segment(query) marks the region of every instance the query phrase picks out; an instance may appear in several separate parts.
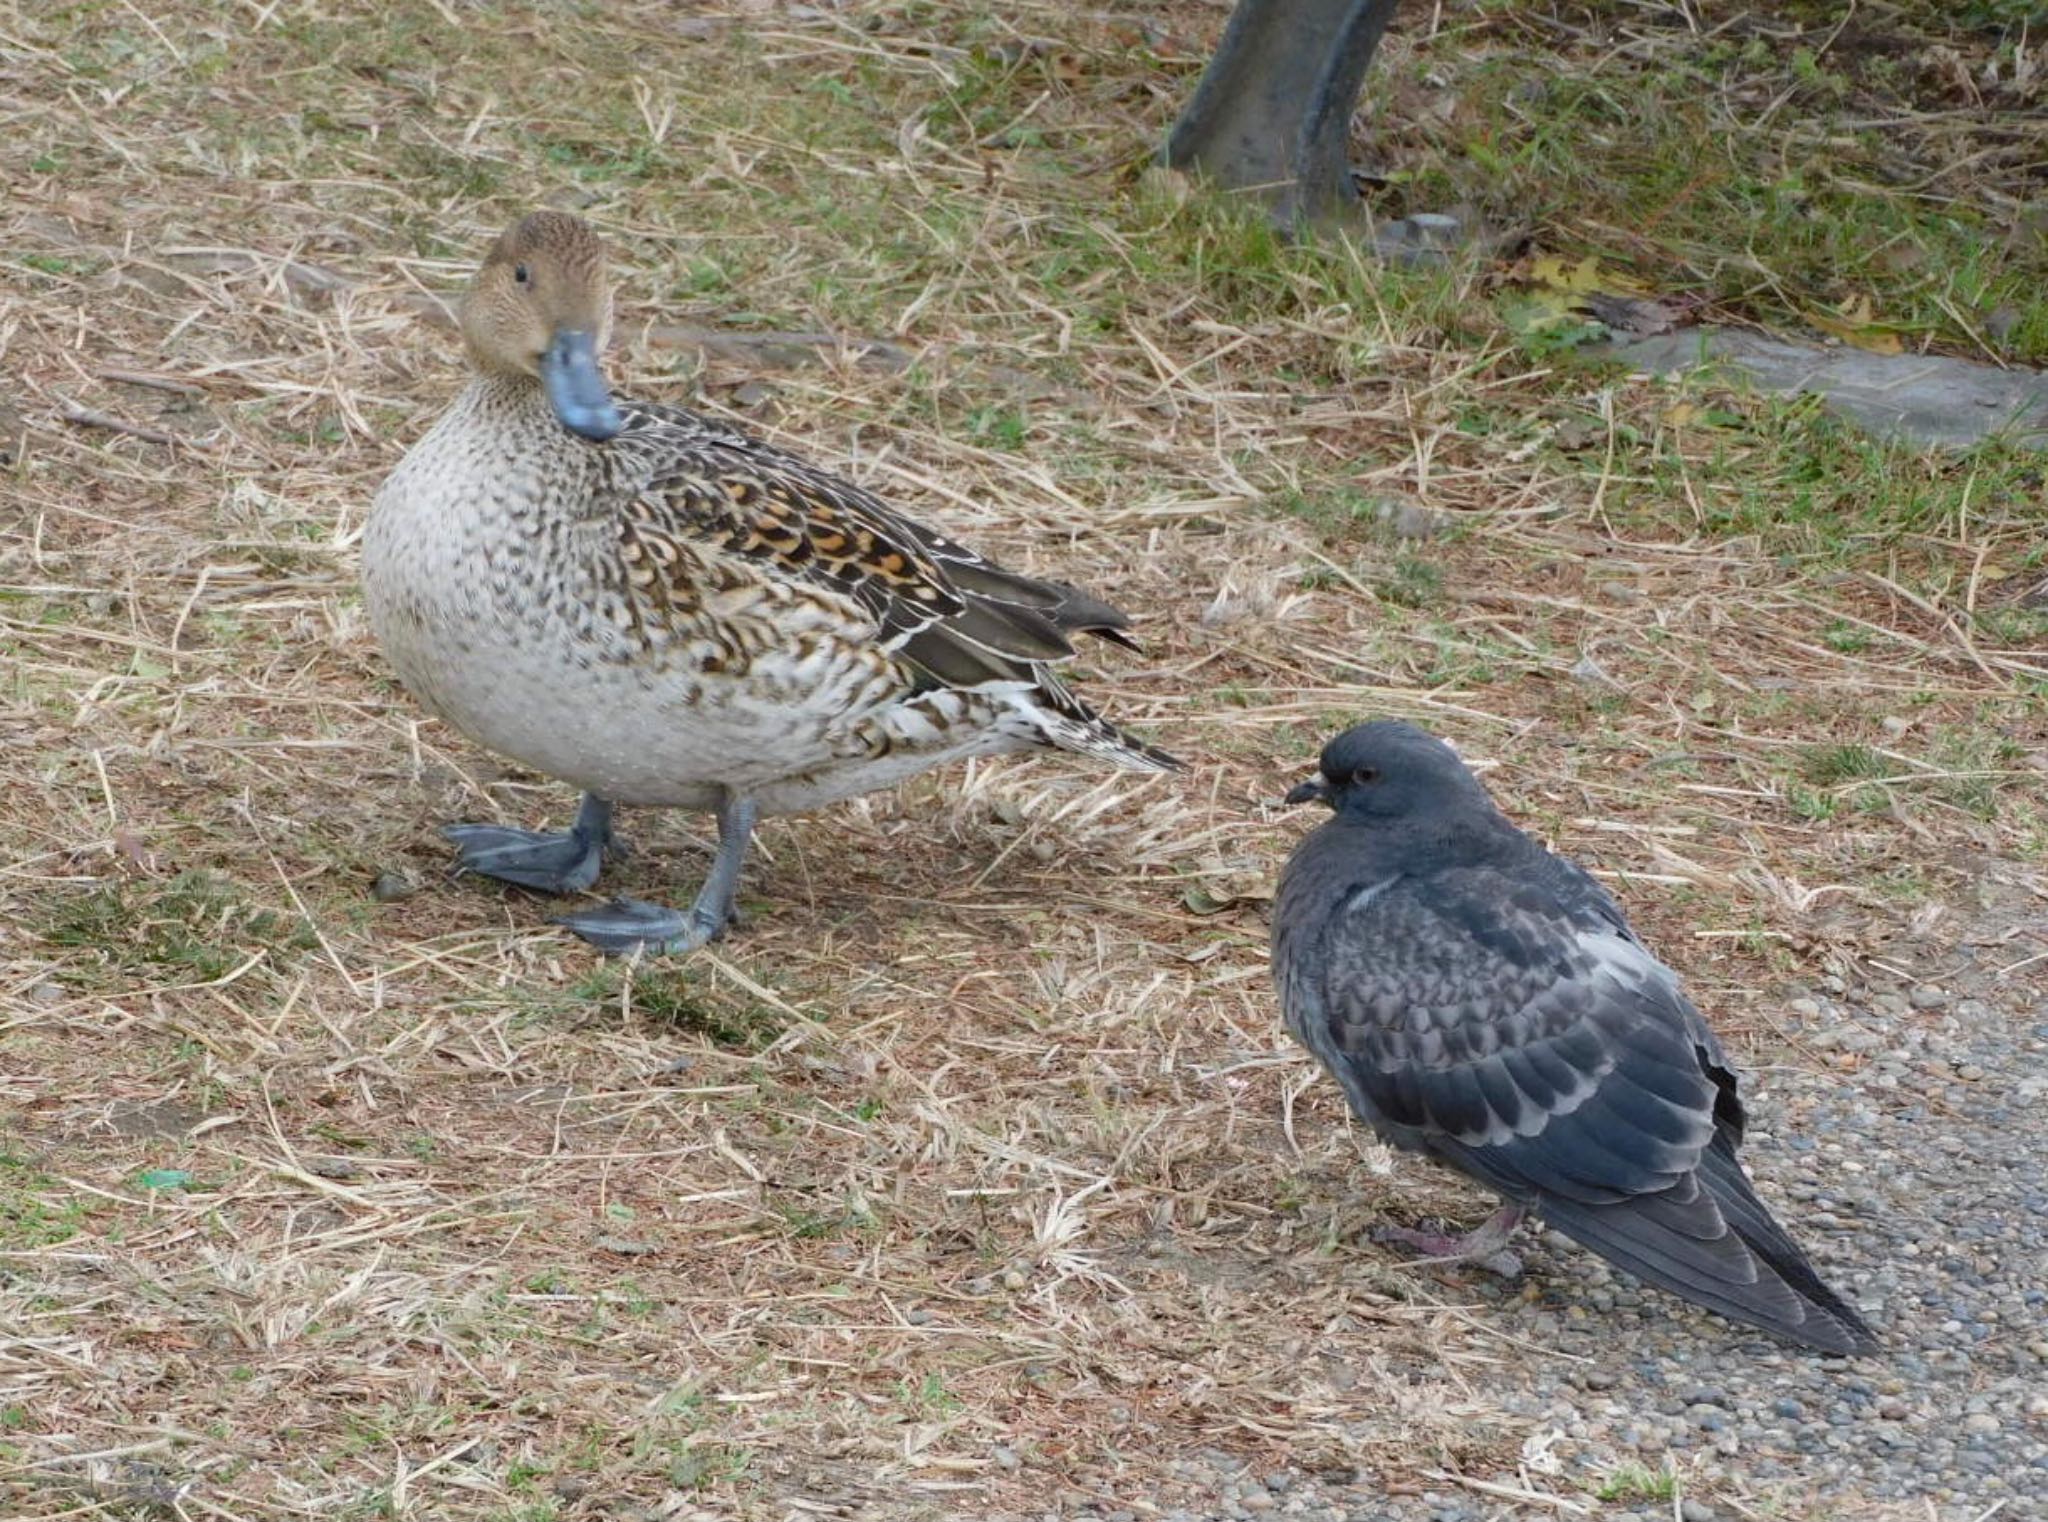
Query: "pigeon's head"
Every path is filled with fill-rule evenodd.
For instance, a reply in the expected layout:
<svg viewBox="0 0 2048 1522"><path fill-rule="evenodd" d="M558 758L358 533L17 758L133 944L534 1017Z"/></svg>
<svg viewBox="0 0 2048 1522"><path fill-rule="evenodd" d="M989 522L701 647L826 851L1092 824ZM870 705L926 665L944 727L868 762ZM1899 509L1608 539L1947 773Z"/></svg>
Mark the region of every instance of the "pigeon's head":
<svg viewBox="0 0 2048 1522"><path fill-rule="evenodd" d="M1399 720L1376 720L1351 727L1328 742L1320 755L1318 775L1298 784L1285 798L1290 806L1321 799L1342 816L1398 819L1475 799L1489 803L1480 784L1450 746L1413 724Z"/></svg>

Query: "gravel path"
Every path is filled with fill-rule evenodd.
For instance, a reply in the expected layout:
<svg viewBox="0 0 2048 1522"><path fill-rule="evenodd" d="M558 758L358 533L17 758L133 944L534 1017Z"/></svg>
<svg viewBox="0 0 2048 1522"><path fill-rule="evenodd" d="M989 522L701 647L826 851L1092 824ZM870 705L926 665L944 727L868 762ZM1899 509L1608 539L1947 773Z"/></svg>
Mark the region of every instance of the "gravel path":
<svg viewBox="0 0 2048 1522"><path fill-rule="evenodd" d="M1441 1480L1412 1496L1385 1496L1379 1476L1251 1470L1219 1452L1177 1466L1187 1490L1153 1512L1066 1510L1048 1515L1197 1522L1270 1516L1333 1522L1481 1522L1537 1516L1696 1522L1764 1517L1846 1521L2017 1522L2048 1518L2048 1004L2038 985L2001 984L1992 969L2040 951L2038 925L1954 940L1962 949L1928 953L1917 971L1929 981L1855 990L1836 980L1786 993L1785 1024L1815 1057L1750 1077L1752 1127L1747 1156L1766 1194L1830 1280L1863 1307L1887 1344L1882 1356L1850 1361L1798 1353L1644 1290L1561 1238L1522 1239L1529 1271L1521 1285L1462 1275L1455 1286L1497 1330L1565 1356L1533 1355L1504 1367L1492 1392L1535 1439L1523 1472L1489 1482L1553 1499L1479 1491ZM1680 1494L1659 1494L1651 1479L1668 1465L1681 1475Z"/></svg>

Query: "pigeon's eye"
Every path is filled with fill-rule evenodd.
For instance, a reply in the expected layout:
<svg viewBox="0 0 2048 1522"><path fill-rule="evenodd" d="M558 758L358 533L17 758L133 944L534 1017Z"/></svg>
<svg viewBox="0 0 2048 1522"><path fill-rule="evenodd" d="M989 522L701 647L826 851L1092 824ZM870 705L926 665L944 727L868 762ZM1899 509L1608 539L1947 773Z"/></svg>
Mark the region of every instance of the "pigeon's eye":
<svg viewBox="0 0 2048 1522"><path fill-rule="evenodd" d="M1353 774L1352 781L1360 785L1376 782L1380 776L1379 769L1368 766L1357 769Z"/></svg>
<svg viewBox="0 0 2048 1522"><path fill-rule="evenodd" d="M513 274L514 281L522 286L530 284L531 278L527 264L521 263L516 265Z"/></svg>

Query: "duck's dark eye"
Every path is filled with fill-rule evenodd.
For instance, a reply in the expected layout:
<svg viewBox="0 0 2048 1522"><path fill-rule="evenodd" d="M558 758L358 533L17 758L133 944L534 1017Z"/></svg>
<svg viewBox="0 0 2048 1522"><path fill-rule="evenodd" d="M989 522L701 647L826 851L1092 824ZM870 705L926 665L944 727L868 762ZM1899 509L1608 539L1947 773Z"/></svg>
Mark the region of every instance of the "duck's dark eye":
<svg viewBox="0 0 2048 1522"><path fill-rule="evenodd" d="M527 265L520 263L515 266L513 277L516 283L526 285L530 283L530 272Z"/></svg>
<svg viewBox="0 0 2048 1522"><path fill-rule="evenodd" d="M1369 784L1375 782L1379 779L1380 773L1378 768L1368 766L1357 769L1353 774L1352 781L1358 784Z"/></svg>

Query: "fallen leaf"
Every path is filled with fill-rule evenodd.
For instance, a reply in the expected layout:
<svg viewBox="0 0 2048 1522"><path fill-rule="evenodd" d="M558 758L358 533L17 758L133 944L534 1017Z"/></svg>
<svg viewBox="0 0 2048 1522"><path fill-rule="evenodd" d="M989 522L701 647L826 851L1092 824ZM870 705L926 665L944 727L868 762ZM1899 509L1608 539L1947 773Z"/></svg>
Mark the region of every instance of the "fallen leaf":
<svg viewBox="0 0 2048 1522"><path fill-rule="evenodd" d="M1529 276L1534 283L1557 290L1580 293L1594 292L1607 287L1597 257L1590 256L1571 265L1557 256L1543 256L1533 260Z"/></svg>
<svg viewBox="0 0 2048 1522"><path fill-rule="evenodd" d="M1876 322L1870 297L1859 294L1842 303L1833 314L1814 312L1808 314L1809 320L1819 329L1858 349L1881 354L1900 354L1905 345L1897 332Z"/></svg>

